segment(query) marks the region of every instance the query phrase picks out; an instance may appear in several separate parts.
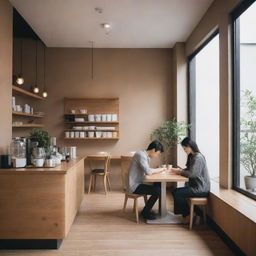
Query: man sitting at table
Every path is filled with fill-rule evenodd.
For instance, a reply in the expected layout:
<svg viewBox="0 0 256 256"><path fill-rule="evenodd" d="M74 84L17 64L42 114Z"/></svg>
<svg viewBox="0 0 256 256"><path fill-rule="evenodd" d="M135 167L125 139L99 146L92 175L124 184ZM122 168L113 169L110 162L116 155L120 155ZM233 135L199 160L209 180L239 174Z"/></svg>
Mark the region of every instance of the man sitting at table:
<svg viewBox="0 0 256 256"><path fill-rule="evenodd" d="M163 170L159 168L155 169L150 168L150 158L154 158L160 155L160 153L164 152L163 146L160 142L155 140L149 144L148 149L136 152L132 159L129 171L128 177L129 183L128 187L129 193L151 195L141 213L142 217L149 220L154 220L156 217L152 209L156 201L159 199L161 191L157 183L153 185L143 184L145 174L146 175L151 175L155 173L159 173Z"/></svg>

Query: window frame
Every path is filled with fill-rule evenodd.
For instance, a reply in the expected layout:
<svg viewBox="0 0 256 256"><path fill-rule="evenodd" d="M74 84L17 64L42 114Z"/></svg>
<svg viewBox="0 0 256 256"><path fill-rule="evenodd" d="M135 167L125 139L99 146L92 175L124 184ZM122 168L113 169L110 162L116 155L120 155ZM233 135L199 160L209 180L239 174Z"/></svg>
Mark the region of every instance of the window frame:
<svg viewBox="0 0 256 256"><path fill-rule="evenodd" d="M246 190L239 187L240 181L240 26L238 18L253 4L256 0L244 0L231 14L232 30L231 28L232 34L232 83L233 87L232 96L232 144L233 148L232 157L232 188L237 191L255 200L256 200L256 196Z"/></svg>

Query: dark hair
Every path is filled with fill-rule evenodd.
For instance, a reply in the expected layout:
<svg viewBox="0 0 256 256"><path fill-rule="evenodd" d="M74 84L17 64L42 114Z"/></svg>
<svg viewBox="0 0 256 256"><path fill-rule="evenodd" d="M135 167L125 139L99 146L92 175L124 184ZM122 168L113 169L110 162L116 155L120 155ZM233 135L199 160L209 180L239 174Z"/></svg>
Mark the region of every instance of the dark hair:
<svg viewBox="0 0 256 256"><path fill-rule="evenodd" d="M192 140L188 137L187 137L183 139L181 143L181 145L185 147L189 147L191 148L193 152L198 153L200 153L200 151L196 142Z"/></svg>
<svg viewBox="0 0 256 256"><path fill-rule="evenodd" d="M159 141L155 140L151 142L148 147L147 150L155 149L156 153L157 151L164 152L164 150L163 146Z"/></svg>

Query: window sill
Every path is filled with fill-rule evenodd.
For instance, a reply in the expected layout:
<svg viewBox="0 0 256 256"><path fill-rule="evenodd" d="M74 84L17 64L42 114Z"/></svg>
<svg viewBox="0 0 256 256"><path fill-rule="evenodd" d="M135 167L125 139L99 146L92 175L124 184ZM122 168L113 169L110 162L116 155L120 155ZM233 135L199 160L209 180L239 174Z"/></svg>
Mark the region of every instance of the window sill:
<svg viewBox="0 0 256 256"><path fill-rule="evenodd" d="M256 201L232 189L227 189L220 187L219 183L212 180L211 185L211 193L212 195L217 197L227 204L251 220L256 223Z"/></svg>

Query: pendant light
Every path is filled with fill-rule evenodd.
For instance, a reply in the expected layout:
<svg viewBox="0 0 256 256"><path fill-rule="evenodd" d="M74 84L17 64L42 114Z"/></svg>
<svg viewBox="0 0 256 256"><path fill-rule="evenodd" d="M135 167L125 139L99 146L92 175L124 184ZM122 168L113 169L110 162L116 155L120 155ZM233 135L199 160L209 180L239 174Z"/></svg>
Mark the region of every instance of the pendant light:
<svg viewBox="0 0 256 256"><path fill-rule="evenodd" d="M91 77L93 81L94 75L94 43L95 42L91 41Z"/></svg>
<svg viewBox="0 0 256 256"><path fill-rule="evenodd" d="M46 88L45 80L46 70L45 72L46 68L46 46L44 46L44 89L42 95L45 99L48 95Z"/></svg>
<svg viewBox="0 0 256 256"><path fill-rule="evenodd" d="M38 60L37 55L37 39L36 42L36 64L35 62L36 66L35 64L36 68L36 72L35 75L36 73L35 77L36 75L35 80L35 84L33 90L34 93L38 94L39 92L39 88L37 84L37 58Z"/></svg>
<svg viewBox="0 0 256 256"><path fill-rule="evenodd" d="M20 42L20 73L16 78L16 84L19 85L23 85L24 83L24 79L22 73L23 56L23 41L21 37Z"/></svg>

